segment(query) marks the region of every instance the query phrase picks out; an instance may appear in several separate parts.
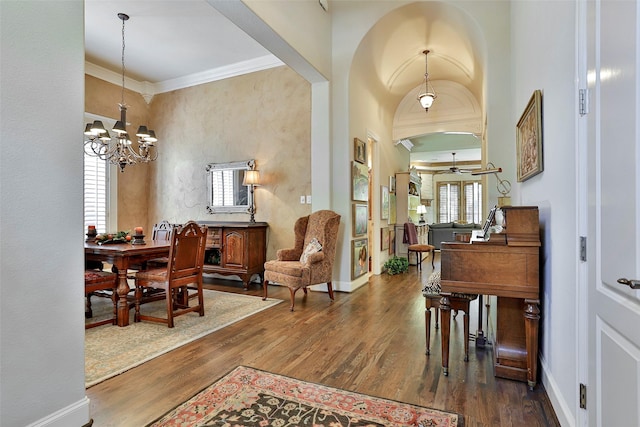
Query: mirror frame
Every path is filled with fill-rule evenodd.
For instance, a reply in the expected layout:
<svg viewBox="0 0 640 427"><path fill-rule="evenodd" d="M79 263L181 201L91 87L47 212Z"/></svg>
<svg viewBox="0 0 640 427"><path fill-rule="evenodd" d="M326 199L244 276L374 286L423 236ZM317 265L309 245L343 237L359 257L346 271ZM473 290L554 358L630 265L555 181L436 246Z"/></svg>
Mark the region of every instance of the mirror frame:
<svg viewBox="0 0 640 427"><path fill-rule="evenodd" d="M220 213L249 213L250 207L253 206L253 196L247 188L247 205L219 206L213 206L213 188L212 175L214 171L227 170L252 170L255 166L255 159L250 159L252 160L245 161L221 163L211 163L206 165L208 194L208 199L207 212L211 214Z"/></svg>

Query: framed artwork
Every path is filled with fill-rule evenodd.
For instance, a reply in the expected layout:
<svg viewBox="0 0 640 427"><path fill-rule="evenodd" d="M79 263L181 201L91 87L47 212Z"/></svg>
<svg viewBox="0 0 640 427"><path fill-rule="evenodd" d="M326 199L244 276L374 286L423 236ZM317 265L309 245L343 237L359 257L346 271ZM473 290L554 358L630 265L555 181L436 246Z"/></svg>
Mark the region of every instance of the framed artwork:
<svg viewBox="0 0 640 427"><path fill-rule="evenodd" d="M390 193L389 198L389 218L388 223L391 224L395 224L397 219L396 196L394 193Z"/></svg>
<svg viewBox="0 0 640 427"><path fill-rule="evenodd" d="M367 231L368 218L367 207L369 205L363 204L353 204L353 233L354 237L366 235Z"/></svg>
<svg viewBox="0 0 640 427"><path fill-rule="evenodd" d="M390 227L389 234L389 248L388 253L389 251L389 256L391 256L395 254L395 242L396 236L395 229L394 227Z"/></svg>
<svg viewBox="0 0 640 427"><path fill-rule="evenodd" d="M354 138L354 160L362 164L366 164L367 162L367 157L366 146L365 142L357 138Z"/></svg>
<svg viewBox="0 0 640 427"><path fill-rule="evenodd" d="M517 181L522 182L542 172L543 171L542 128L542 95L540 90L535 90L517 125L516 139L517 165Z"/></svg>
<svg viewBox="0 0 640 427"><path fill-rule="evenodd" d="M396 180L395 176L390 176L389 179L389 192L395 194L396 190Z"/></svg>
<svg viewBox="0 0 640 427"><path fill-rule="evenodd" d="M381 233L381 251L389 250L389 243L390 243L389 239L390 235L389 231L389 227L384 227L380 229Z"/></svg>
<svg viewBox="0 0 640 427"><path fill-rule="evenodd" d="M355 161L353 161L352 170L352 199L355 201L368 201L369 183L368 173L368 169L366 165Z"/></svg>
<svg viewBox="0 0 640 427"><path fill-rule="evenodd" d="M365 238L360 239L352 240L352 279L355 279L363 275L368 272L368 240L369 239Z"/></svg>
<svg viewBox="0 0 640 427"><path fill-rule="evenodd" d="M381 186L381 216L380 218L384 220L388 220L389 218L389 188L385 186Z"/></svg>

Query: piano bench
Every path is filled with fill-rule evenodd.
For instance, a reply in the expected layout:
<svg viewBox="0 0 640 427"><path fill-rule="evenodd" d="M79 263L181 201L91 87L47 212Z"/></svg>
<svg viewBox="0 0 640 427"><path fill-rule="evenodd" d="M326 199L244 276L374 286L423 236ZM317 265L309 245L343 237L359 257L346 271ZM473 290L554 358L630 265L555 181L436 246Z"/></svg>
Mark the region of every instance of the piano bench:
<svg viewBox="0 0 640 427"><path fill-rule="evenodd" d="M430 356L430 336L431 314L431 308L435 308L436 319L435 330L439 328L439 314L441 294L440 271L434 271L428 279L422 290L423 295L425 298L425 319L426 341L426 354ZM474 294L466 294L454 293L449 297L450 307L454 312L453 318L455 319L459 310L464 311L463 325L464 323L465 355L464 360L468 362L469 344L469 316L470 302L476 299L478 295Z"/></svg>

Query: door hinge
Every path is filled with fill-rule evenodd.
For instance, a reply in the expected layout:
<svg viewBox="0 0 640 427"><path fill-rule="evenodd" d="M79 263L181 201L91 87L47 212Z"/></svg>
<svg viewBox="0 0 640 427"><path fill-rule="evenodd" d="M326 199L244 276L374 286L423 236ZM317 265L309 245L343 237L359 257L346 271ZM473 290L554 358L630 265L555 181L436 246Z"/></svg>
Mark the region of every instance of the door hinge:
<svg viewBox="0 0 640 427"><path fill-rule="evenodd" d="M587 401L587 389L586 385L581 383L579 392L580 398L580 408L582 409L586 409Z"/></svg>
<svg viewBox="0 0 640 427"><path fill-rule="evenodd" d="M587 238L584 236L580 236L580 261L586 262L587 260Z"/></svg>
<svg viewBox="0 0 640 427"><path fill-rule="evenodd" d="M579 89L579 113L582 117L583 116L589 113L589 90L587 89Z"/></svg>

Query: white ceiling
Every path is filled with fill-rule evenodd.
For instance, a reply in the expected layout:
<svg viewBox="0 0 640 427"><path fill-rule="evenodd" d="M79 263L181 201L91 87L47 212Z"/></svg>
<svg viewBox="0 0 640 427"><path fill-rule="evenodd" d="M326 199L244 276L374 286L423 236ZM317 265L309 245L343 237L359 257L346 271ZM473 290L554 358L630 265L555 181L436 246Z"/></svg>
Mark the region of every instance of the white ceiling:
<svg viewBox="0 0 640 427"><path fill-rule="evenodd" d="M157 1L149 0L106 1L102 0L85 0L85 51L86 61L121 74L122 22L117 16L121 11L131 18L125 22L125 58L126 76L139 81L158 83L232 65L270 55L267 50L223 16L204 0Z"/></svg>
<svg viewBox="0 0 640 427"><path fill-rule="evenodd" d="M113 73L112 80L121 74L122 22L117 16L121 11L131 18L125 22L125 56L126 76L138 82L148 82L156 86L204 73L214 73L218 70L227 77L234 67L252 71L250 64L282 64L270 52L221 14L205 0L85 0L85 45L86 61ZM395 103L410 89L420 84L424 75L424 57L421 52L426 46L434 50L429 59L429 73L432 80L446 80L459 81L476 94L481 75L477 76L468 70L479 68L472 47L463 48L465 39L470 37L466 28L456 33L456 25L443 25L443 22L455 21L447 10L425 9L426 5L417 5L413 17L402 24L402 32L395 31L389 38L389 27L398 24L394 16L383 18L373 29L375 43L385 43L385 58L382 64L378 49L371 50L378 53L366 59L371 62L372 70L384 65L384 70L378 70L379 88L385 88ZM450 161L451 147L446 149L428 148L430 157L422 161ZM463 146L460 138L456 138L456 158L462 160L466 149L475 150L478 141L473 138L465 139L470 146ZM415 145L411 152L417 155L427 147L423 138L411 138ZM438 32L429 35L429 41L415 34L425 34L425 28L439 28ZM425 16L424 20L415 19L415 13ZM479 151L470 157L481 157Z"/></svg>

